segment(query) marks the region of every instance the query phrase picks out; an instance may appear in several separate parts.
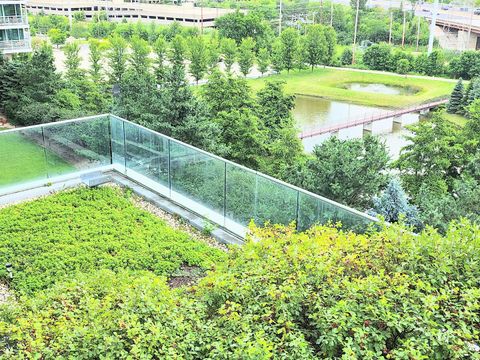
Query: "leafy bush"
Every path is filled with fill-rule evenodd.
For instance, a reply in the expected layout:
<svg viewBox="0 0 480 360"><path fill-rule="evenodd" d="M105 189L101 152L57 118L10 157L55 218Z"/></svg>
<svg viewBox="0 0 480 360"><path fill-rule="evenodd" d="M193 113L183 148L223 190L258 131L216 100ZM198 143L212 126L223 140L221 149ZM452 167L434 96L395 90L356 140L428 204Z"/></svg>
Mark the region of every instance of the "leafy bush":
<svg viewBox="0 0 480 360"><path fill-rule="evenodd" d="M183 264L193 265L208 268L225 256L222 252L193 239L186 233L172 229L160 219L134 206L120 190L107 187L93 189L82 188L72 191L63 192L34 202L13 206L0 210L0 264L12 263L14 276L9 285L21 294L31 294L39 290L49 287L59 280L75 276L77 272L89 273L102 269L117 271L121 269L134 270L147 270L159 275L169 275ZM0 281L8 281L4 266L0 267Z"/></svg>
<svg viewBox="0 0 480 360"><path fill-rule="evenodd" d="M480 303L479 277L480 229L465 222L452 227L444 237L430 230L416 236L395 225L369 235L357 235L326 227L318 227L300 235L287 227L275 226L263 229L252 228L253 238L242 248L236 249L195 287L169 290L163 279L149 273L123 274L119 276L106 270L63 283L0 311L0 346L5 350L5 358L88 358L283 359L381 359L453 359L478 358Z"/></svg>

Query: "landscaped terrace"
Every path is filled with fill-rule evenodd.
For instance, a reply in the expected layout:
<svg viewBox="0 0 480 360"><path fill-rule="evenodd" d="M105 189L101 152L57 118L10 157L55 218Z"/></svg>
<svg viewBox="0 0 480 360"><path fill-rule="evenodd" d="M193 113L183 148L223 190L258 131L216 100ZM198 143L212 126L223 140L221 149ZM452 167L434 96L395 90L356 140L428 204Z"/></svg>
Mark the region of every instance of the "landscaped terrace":
<svg viewBox="0 0 480 360"><path fill-rule="evenodd" d="M294 221L299 230L307 229L316 223L341 222L345 228L362 231L375 219L365 214L226 160L112 115L102 115L93 117L4 131L0 132L0 161L2 168L0 175L0 195L61 181L96 171L119 173L213 223L241 237L245 235L247 227L251 220L260 225L267 223L286 225Z"/></svg>

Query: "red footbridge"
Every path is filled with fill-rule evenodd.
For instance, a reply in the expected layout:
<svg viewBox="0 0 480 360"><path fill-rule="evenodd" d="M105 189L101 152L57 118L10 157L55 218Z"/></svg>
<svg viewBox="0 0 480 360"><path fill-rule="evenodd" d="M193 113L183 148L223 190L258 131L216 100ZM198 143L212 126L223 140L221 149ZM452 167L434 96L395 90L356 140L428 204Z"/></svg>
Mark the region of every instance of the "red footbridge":
<svg viewBox="0 0 480 360"><path fill-rule="evenodd" d="M390 110L361 117L342 123L317 129L314 129L300 133L299 137L302 139L316 136L328 133L334 133L340 130L360 125L365 125L379 120L391 118L397 118L405 114L424 111L448 103L448 98L427 103L421 104L401 109Z"/></svg>

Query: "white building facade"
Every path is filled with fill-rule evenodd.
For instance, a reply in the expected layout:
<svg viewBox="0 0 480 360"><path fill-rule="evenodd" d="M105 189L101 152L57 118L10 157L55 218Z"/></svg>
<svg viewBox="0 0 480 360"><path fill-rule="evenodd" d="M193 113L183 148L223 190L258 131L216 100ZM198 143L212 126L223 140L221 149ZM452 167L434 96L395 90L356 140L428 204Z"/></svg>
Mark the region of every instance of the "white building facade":
<svg viewBox="0 0 480 360"><path fill-rule="evenodd" d="M25 0L0 0L0 53L8 56L17 53L31 52L31 48L30 35Z"/></svg>

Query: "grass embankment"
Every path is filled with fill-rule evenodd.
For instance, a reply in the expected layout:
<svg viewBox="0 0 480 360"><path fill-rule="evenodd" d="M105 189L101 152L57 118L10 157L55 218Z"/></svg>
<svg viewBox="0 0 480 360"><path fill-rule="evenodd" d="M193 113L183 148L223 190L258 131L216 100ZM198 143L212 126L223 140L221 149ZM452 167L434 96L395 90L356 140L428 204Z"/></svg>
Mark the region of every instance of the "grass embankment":
<svg viewBox="0 0 480 360"><path fill-rule="evenodd" d="M370 73L351 70L344 70L322 68L312 71L308 70L285 72L281 74L258 79L248 80L256 92L263 87L263 83L267 80L281 80L286 81L285 89L288 93L304 95L316 96L333 100L346 101L363 105L399 108L426 102L430 100L449 96L456 83L440 80L406 77L395 75ZM379 83L387 85L405 87L417 90L415 93L406 95L392 95L355 91L343 88L349 83Z"/></svg>
<svg viewBox="0 0 480 360"><path fill-rule="evenodd" d="M45 178L47 168L44 149L18 133L5 133L0 136L0 164L1 168L0 175L0 186L6 186L29 181ZM67 163L52 152L47 150L48 164L48 170L53 173L64 173L74 168Z"/></svg>
<svg viewBox="0 0 480 360"><path fill-rule="evenodd" d="M135 206L129 198L129 194L118 189L107 187L92 189L83 188L64 192L35 201L5 208L0 211L0 264L13 263L13 279L10 283L11 288L21 294L30 295L40 290L49 288L59 281L63 281L81 274L89 274L105 269L115 271L148 271L156 275L170 276L183 265L196 266L206 269L225 256L224 252L192 238L188 233L171 228L161 219ZM0 283L8 280L4 265L0 269Z"/></svg>
<svg viewBox="0 0 480 360"><path fill-rule="evenodd" d="M461 115L446 113L448 112L444 112L443 117L447 120L456 125L459 127L464 127L466 124L468 120L468 119Z"/></svg>

